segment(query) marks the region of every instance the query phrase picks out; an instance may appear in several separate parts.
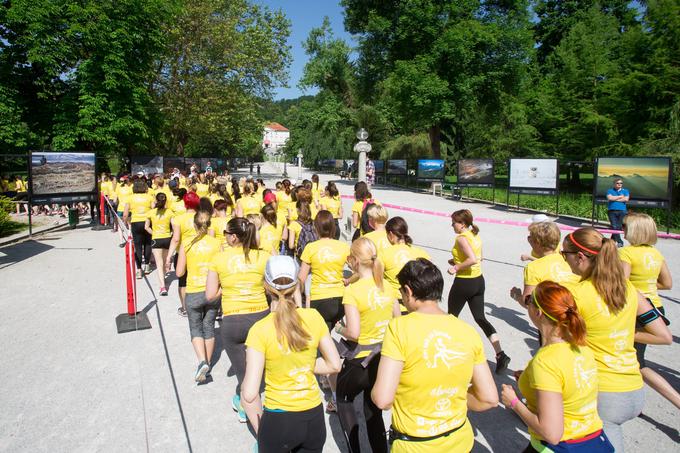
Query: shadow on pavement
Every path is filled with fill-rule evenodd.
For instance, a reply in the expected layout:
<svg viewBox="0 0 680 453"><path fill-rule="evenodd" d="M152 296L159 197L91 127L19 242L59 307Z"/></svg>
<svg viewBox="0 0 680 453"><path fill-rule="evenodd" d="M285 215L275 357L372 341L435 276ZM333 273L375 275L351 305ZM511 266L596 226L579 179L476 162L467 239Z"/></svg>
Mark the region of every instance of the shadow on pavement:
<svg viewBox="0 0 680 453"><path fill-rule="evenodd" d="M680 434L676 428L671 427L659 422L648 416L644 414L640 414L639 417L640 418L654 426L654 427L668 436L672 440L676 443L680 443Z"/></svg>
<svg viewBox="0 0 680 453"><path fill-rule="evenodd" d="M5 247L0 249L0 269L3 269L20 262L31 258L54 248L53 246L34 240L30 240Z"/></svg>

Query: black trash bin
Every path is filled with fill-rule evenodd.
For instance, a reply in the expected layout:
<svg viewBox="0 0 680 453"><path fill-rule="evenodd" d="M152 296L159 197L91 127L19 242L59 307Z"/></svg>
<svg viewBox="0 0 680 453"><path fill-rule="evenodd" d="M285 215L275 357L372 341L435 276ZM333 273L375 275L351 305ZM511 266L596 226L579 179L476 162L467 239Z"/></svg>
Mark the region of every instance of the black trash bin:
<svg viewBox="0 0 680 453"><path fill-rule="evenodd" d="M69 208L68 213L68 222L69 226L71 229L75 229L79 221L78 210L77 208Z"/></svg>

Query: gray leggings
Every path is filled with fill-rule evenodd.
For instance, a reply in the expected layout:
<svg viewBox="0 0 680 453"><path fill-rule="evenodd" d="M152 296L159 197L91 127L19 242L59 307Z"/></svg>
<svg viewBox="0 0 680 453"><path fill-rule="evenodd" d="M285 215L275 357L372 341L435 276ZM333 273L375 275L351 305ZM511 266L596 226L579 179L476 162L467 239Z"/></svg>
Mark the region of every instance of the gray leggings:
<svg viewBox="0 0 680 453"><path fill-rule="evenodd" d="M612 445L617 453L622 453L624 450L624 446L622 424L635 418L641 413L644 405L644 389L640 389L635 391L625 392L599 392L598 397L598 412L603 422L603 428Z"/></svg>
<svg viewBox="0 0 680 453"><path fill-rule="evenodd" d="M199 293L187 293L185 300L191 338L197 338L210 339L214 338L214 327L219 305L221 302L220 298L210 301L207 300L203 291Z"/></svg>
<svg viewBox="0 0 680 453"><path fill-rule="evenodd" d="M221 331L222 339L226 353L234 370L237 380L236 394L240 394L240 386L245 376L246 362L245 343L250 329L255 323L269 314L269 309L255 313L232 315L224 316L222 322Z"/></svg>

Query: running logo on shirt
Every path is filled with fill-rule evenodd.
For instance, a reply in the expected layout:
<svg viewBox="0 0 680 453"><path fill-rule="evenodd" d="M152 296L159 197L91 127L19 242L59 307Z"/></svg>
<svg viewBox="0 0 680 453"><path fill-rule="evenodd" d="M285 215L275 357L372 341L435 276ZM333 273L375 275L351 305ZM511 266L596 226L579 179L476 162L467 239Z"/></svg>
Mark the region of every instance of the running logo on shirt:
<svg viewBox="0 0 680 453"><path fill-rule="evenodd" d="M468 355L466 352L459 352L454 349L455 345L451 342L451 337L448 333L439 331L432 331L426 338L423 345L423 357L428 368L436 368L441 365L446 366L448 370L455 364L466 359Z"/></svg>

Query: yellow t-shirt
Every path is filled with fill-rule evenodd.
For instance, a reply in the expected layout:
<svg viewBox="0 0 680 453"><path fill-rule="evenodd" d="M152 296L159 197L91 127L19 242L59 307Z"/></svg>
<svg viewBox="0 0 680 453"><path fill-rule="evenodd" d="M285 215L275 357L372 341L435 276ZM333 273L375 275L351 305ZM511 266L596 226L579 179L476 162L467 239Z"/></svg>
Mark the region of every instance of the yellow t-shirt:
<svg viewBox="0 0 680 453"><path fill-rule="evenodd" d="M267 223L260 228L259 232L260 244L260 248L265 251L271 254L278 253L281 236L278 229L270 224Z"/></svg>
<svg viewBox="0 0 680 453"><path fill-rule="evenodd" d="M291 194L287 194L282 190L280 191L276 191L277 205L277 214L280 213L287 215L289 205L292 200Z"/></svg>
<svg viewBox="0 0 680 453"><path fill-rule="evenodd" d="M285 213L279 212L277 210L277 222L276 226L279 236L282 236L283 234L284 229L287 225L287 219Z"/></svg>
<svg viewBox="0 0 680 453"><path fill-rule="evenodd" d="M172 202L172 209L176 216L187 211L183 200L176 200Z"/></svg>
<svg viewBox="0 0 680 453"><path fill-rule="evenodd" d="M572 273L571 269L562 256L558 253L553 253L537 259L528 263L524 270L524 285L535 286L544 281L552 281L557 283L568 282L578 282L580 277Z"/></svg>
<svg viewBox="0 0 680 453"><path fill-rule="evenodd" d="M275 313L271 313L250 328L245 345L265 355L265 407L270 410L281 410L295 412L299 412L311 409L321 404L320 391L318 384L313 372L316 360L319 341L330 333L321 315L314 309L297 308L297 312L301 319L303 328L310 334L311 338L306 349L299 351L290 351L286 344L279 343L274 323Z"/></svg>
<svg viewBox="0 0 680 453"><path fill-rule="evenodd" d="M117 208L119 212L123 212L125 204L126 204L129 197L132 193L132 186L128 185L117 184L115 191L117 195L117 198L119 203Z"/></svg>
<svg viewBox="0 0 680 453"><path fill-rule="evenodd" d="M397 275L407 262L420 258L424 258L431 260L430 256L423 250L417 247L404 244L394 244L384 249L378 253L378 257L384 265L384 277L391 287L398 293L400 286L397 279Z"/></svg>
<svg viewBox="0 0 680 453"><path fill-rule="evenodd" d="M602 428L602 423L597 411L598 380L597 367L593 353L588 347L572 346L568 343L564 342L541 347L528 364L520 377L519 384L520 390L526 399L528 408L533 412L537 413L537 399L536 390L548 391L562 394L563 403L564 429L561 441L581 438ZM544 439L529 427L530 436L540 440Z"/></svg>
<svg viewBox="0 0 680 453"><path fill-rule="evenodd" d="M244 196L237 201L237 206L241 207L244 217L251 214L259 214L262 207L262 202L258 201L258 199L252 196Z"/></svg>
<svg viewBox="0 0 680 453"><path fill-rule="evenodd" d="M329 197L324 197L320 199L320 204L323 209L328 210L332 214L335 219L340 219L340 213L341 201L338 196L337 198Z"/></svg>
<svg viewBox="0 0 680 453"><path fill-rule="evenodd" d="M209 188L208 184L200 183L196 183L196 192L199 197L207 197L209 193Z"/></svg>
<svg viewBox="0 0 680 453"><path fill-rule="evenodd" d="M213 258L221 249L221 242L217 239L208 235L206 235L192 244L191 242L185 245L186 257L186 270L187 276L186 293L196 293L205 292L208 269Z"/></svg>
<svg viewBox="0 0 680 453"><path fill-rule="evenodd" d="M213 206L214 206L216 200L223 199L223 197L218 193L210 193L208 196Z"/></svg>
<svg viewBox="0 0 680 453"><path fill-rule="evenodd" d="M369 239L373 242L376 247L378 255L387 248L391 246L391 244L387 238L386 230L376 230L372 232L365 234L364 237Z"/></svg>
<svg viewBox="0 0 680 453"><path fill-rule="evenodd" d="M20 179L15 182L15 184L16 192L21 193L26 192L27 190L27 186L26 182L21 179Z"/></svg>
<svg viewBox="0 0 680 453"><path fill-rule="evenodd" d="M631 265L631 273L629 279L638 290L653 303L655 307L662 307L662 303L658 294L657 281L664 261L664 257L656 248L646 245L638 246L626 246L619 249L619 255L622 261Z"/></svg>
<svg viewBox="0 0 680 453"><path fill-rule="evenodd" d="M196 213L192 211L185 211L185 212L174 216L172 219L172 223L174 226L174 228L179 228L180 234L180 242L185 248L193 239L197 234L195 228L194 222L194 218Z"/></svg>
<svg viewBox="0 0 680 453"><path fill-rule="evenodd" d="M341 241L333 239L324 238L307 244L300 258L301 261L310 265L312 275L310 293L310 300L319 300L343 296L345 290L343 282L343 268L350 251L349 245Z"/></svg>
<svg viewBox="0 0 680 453"><path fill-rule="evenodd" d="M272 255L260 250L250 250L249 254L250 262L246 262L243 247L229 247L214 256L208 270L217 272L222 290L222 307L224 316L260 312L268 309L263 283L263 277L267 260Z"/></svg>
<svg viewBox="0 0 680 453"><path fill-rule="evenodd" d="M458 243L458 237L461 236L465 238L470 245L475 256L480 261L482 257L482 242L479 235L474 235L471 230L466 230L457 236L452 251L454 262L457 264L461 263L467 259L467 257ZM478 262L470 267L457 272L456 277L465 278L474 278L482 275L481 264Z"/></svg>
<svg viewBox="0 0 680 453"><path fill-rule="evenodd" d="M392 412L392 424L399 431L415 437L430 437L455 428L466 422L467 416L467 390L472 378L474 366L486 362L481 338L474 328L452 315L423 314L416 312L390 320L382 346L382 355L404 363L395 396ZM465 427L448 436L426 442L413 442L395 441L392 450L401 452L424 451L469 452L472 448L475 438L467 422ZM422 451L410 445L422 445Z"/></svg>
<svg viewBox="0 0 680 453"><path fill-rule="evenodd" d="M152 239L162 239L172 237L171 220L174 215L173 211L170 209L166 209L159 211L156 207L147 213L147 217L150 221L152 230Z"/></svg>
<svg viewBox="0 0 680 453"><path fill-rule="evenodd" d="M637 300L637 291L631 282L627 280L626 303L622 310L615 314L609 311L608 307L595 288L591 280L588 279L578 283L563 283L571 292L581 314L585 321L587 333L586 339L589 347L593 350L598 367L599 383L599 390L607 392L627 392L642 388L643 384L634 347L634 337L636 324Z"/></svg>
<svg viewBox="0 0 680 453"><path fill-rule="evenodd" d="M162 187L157 187L157 186L149 190L149 193L153 196L155 201L155 196L159 193L163 193L166 195L166 199L171 201L174 197L171 190L170 190L169 186L168 186L164 184Z"/></svg>
<svg viewBox="0 0 680 453"><path fill-rule="evenodd" d="M149 193L133 193L127 200L127 204L129 204L129 212L131 216L131 223L138 222L143 222L146 220L147 214L152 208L153 198Z"/></svg>
<svg viewBox="0 0 680 453"><path fill-rule="evenodd" d="M296 220L292 220L288 226L288 231L290 236L292 233L294 240L294 248L298 247L297 246L298 239L302 228L301 224L297 221Z"/></svg>
<svg viewBox="0 0 680 453"><path fill-rule="evenodd" d="M215 233L215 238L219 239L221 243L224 243L225 241L224 231L229 220L230 220L230 216L225 217L211 217L211 224L210 229Z"/></svg>
<svg viewBox="0 0 680 453"><path fill-rule="evenodd" d="M100 190L101 194L111 199L111 196L113 191L112 182L110 181L102 181L100 186Z"/></svg>
<svg viewBox="0 0 680 453"><path fill-rule="evenodd" d="M312 187L311 191L312 197L313 202L319 201L321 197L321 189L319 188L319 184L312 183Z"/></svg>
<svg viewBox="0 0 680 453"><path fill-rule="evenodd" d="M359 345L370 345L382 342L386 328L393 315L393 308L397 298L390 286L384 281L384 291L380 291L372 278L362 278L344 288L343 305L355 306L358 310L360 315L360 333L357 341ZM366 357L370 352L364 351L357 354L357 358Z"/></svg>

